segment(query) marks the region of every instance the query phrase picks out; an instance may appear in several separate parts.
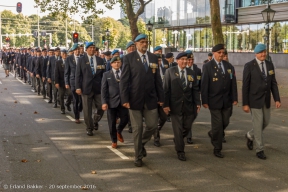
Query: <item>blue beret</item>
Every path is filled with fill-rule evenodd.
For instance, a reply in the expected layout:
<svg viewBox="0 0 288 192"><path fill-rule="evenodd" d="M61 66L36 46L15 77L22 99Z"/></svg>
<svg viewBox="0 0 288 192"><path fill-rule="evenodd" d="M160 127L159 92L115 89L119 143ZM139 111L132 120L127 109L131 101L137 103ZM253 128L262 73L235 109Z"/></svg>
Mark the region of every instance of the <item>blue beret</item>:
<svg viewBox="0 0 288 192"><path fill-rule="evenodd" d="M187 57L187 53L186 52L182 52L178 54L176 58L176 59L180 59L182 57Z"/></svg>
<svg viewBox="0 0 288 192"><path fill-rule="evenodd" d="M160 46L156 46L154 49L154 51L162 50L162 47Z"/></svg>
<svg viewBox="0 0 288 192"><path fill-rule="evenodd" d="M190 55L194 53L190 50L189 50L184 51L188 54L190 54Z"/></svg>
<svg viewBox="0 0 288 192"><path fill-rule="evenodd" d="M115 62L116 61L121 61L120 57L118 56L114 57L113 57L110 62L111 63Z"/></svg>
<svg viewBox="0 0 288 192"><path fill-rule="evenodd" d="M147 35L145 34L139 34L135 39L134 41L136 42L142 39L146 39L147 37Z"/></svg>
<svg viewBox="0 0 288 192"><path fill-rule="evenodd" d="M69 51L73 51L78 48L78 43L74 43L72 47L71 47Z"/></svg>
<svg viewBox="0 0 288 192"><path fill-rule="evenodd" d="M173 53L169 52L171 53L167 53L165 56L165 58L170 58L174 56Z"/></svg>
<svg viewBox="0 0 288 192"><path fill-rule="evenodd" d="M127 44L125 49L127 49L132 45L134 45L134 42L133 41L129 41L131 42L127 42L129 43Z"/></svg>
<svg viewBox="0 0 288 192"><path fill-rule="evenodd" d="M67 55L67 50L66 49L62 49L61 51L62 53L66 53Z"/></svg>
<svg viewBox="0 0 288 192"><path fill-rule="evenodd" d="M222 49L225 49L224 44L219 44L215 45L212 49L212 52L216 52Z"/></svg>
<svg viewBox="0 0 288 192"><path fill-rule="evenodd" d="M119 53L119 50L114 49L112 52L112 55L116 54L114 53Z"/></svg>
<svg viewBox="0 0 288 192"><path fill-rule="evenodd" d="M87 42L85 47L86 49L91 46L95 46L94 42Z"/></svg>
<svg viewBox="0 0 288 192"><path fill-rule="evenodd" d="M256 45L256 46L254 50L254 54L255 52L256 54L261 52L265 50L266 50L266 45L264 44L260 44Z"/></svg>

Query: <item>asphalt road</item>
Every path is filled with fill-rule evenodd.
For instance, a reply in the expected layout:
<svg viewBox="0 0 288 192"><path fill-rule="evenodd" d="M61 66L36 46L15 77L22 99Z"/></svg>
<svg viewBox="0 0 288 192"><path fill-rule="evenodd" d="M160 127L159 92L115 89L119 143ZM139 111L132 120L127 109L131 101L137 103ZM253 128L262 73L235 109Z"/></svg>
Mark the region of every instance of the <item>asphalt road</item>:
<svg viewBox="0 0 288 192"><path fill-rule="evenodd" d="M15 192L36 191L82 191L81 187L86 185L89 191L140 191L178 191L194 191L221 192L226 191L281 192L288 191L288 183L287 114L287 108L272 109L272 115L271 122L264 134L266 160L261 160L257 158L254 151L249 151L246 146L245 133L252 127L250 115L242 112L240 105L235 107L231 121L226 133L227 143L223 144L224 159L219 159L213 155L213 148L207 135L210 128L210 115L207 109L202 108L198 117L193 125L193 144L185 147L187 162L178 161L174 147L171 123L166 123L161 132L161 147L155 147L151 140L147 145L147 157L143 159L144 167L135 167L133 162L134 158L132 135L125 129L123 135L126 142L118 144L119 148L113 151L109 149L111 144L106 116L101 120L99 130L94 132L94 136L90 137L86 135L84 122L78 125L71 121L72 111L61 116L59 107L55 109L39 96L32 92L30 86L24 84L12 76L5 78L2 66L0 72L0 185L0 191L11 191Z"/></svg>

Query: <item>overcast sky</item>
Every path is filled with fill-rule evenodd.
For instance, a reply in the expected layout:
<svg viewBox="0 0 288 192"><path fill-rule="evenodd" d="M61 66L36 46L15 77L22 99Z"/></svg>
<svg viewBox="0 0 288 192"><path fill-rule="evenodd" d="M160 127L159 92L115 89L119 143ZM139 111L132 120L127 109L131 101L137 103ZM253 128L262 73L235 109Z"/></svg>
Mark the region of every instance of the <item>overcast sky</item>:
<svg viewBox="0 0 288 192"><path fill-rule="evenodd" d="M16 14L16 5L18 1L19 2L22 2L22 13L25 15L37 14L37 9L33 7L36 5L34 1L35 0L0 0L0 12L6 9L6 10L10 10L14 13ZM120 9L119 5L116 4L114 7L114 10L109 10L107 9L103 6L99 6L99 8L103 8L105 11L105 13L101 16L100 14L100 17L111 17L117 20L118 19L120 19ZM80 16L79 15L75 15L75 19L79 20L81 22ZM40 13L41 16L48 14L48 12L44 13ZM8 6L15 6L15 7L3 7L3 5Z"/></svg>

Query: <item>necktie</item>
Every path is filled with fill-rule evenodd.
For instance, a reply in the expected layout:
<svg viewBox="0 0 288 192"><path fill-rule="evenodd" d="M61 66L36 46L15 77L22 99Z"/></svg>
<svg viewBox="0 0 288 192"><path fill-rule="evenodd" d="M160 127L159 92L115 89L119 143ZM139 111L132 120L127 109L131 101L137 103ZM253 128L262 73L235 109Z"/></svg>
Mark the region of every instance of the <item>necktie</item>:
<svg viewBox="0 0 288 192"><path fill-rule="evenodd" d="M119 74L119 70L116 70L116 79L119 83L120 79Z"/></svg>
<svg viewBox="0 0 288 192"><path fill-rule="evenodd" d="M77 56L76 59L76 66L78 64L79 56Z"/></svg>
<svg viewBox="0 0 288 192"><path fill-rule="evenodd" d="M218 68L219 68L222 74L224 74L224 72L221 65L221 62L218 63Z"/></svg>
<svg viewBox="0 0 288 192"><path fill-rule="evenodd" d="M147 73L148 70L148 64L146 58L146 56L144 55L142 55L143 59L143 64Z"/></svg>
<svg viewBox="0 0 288 192"><path fill-rule="evenodd" d="M94 68L93 57L90 57L90 66L92 71L92 75L96 74L95 73Z"/></svg>
<svg viewBox="0 0 288 192"><path fill-rule="evenodd" d="M261 62L262 69L262 73L261 71L263 77L265 81L267 81L267 77L264 69L264 62Z"/></svg>
<svg viewBox="0 0 288 192"><path fill-rule="evenodd" d="M186 86L186 82L184 72L184 70L181 70L181 74L182 72L181 76L181 80L183 89L185 90Z"/></svg>

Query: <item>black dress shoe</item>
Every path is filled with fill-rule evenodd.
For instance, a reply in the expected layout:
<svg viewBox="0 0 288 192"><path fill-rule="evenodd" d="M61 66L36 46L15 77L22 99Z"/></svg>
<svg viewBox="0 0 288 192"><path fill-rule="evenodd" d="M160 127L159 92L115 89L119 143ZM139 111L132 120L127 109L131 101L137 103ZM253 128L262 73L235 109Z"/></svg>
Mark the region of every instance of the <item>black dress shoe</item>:
<svg viewBox="0 0 288 192"><path fill-rule="evenodd" d="M142 167L143 163L141 159L139 159L135 161L134 164L136 167Z"/></svg>
<svg viewBox="0 0 288 192"><path fill-rule="evenodd" d="M55 104L54 103L53 108L57 108L57 104Z"/></svg>
<svg viewBox="0 0 288 192"><path fill-rule="evenodd" d="M132 133L132 127L130 125L128 131L130 133Z"/></svg>
<svg viewBox="0 0 288 192"><path fill-rule="evenodd" d="M249 150L253 150L253 140L251 140L249 139L247 133L245 136L247 140L247 143L246 143Z"/></svg>
<svg viewBox="0 0 288 192"><path fill-rule="evenodd" d="M220 152L222 151L214 151L214 155L219 158L223 158L225 156Z"/></svg>
<svg viewBox="0 0 288 192"><path fill-rule="evenodd" d="M256 155L259 159L261 159L265 160L266 158L265 153L264 155L264 151L259 151L261 152L257 152Z"/></svg>
<svg viewBox="0 0 288 192"><path fill-rule="evenodd" d="M68 111L71 111L71 109L70 105L66 104L64 105L66 106Z"/></svg>
<svg viewBox="0 0 288 192"><path fill-rule="evenodd" d="M92 130L88 130L87 133L88 136L93 136L93 131Z"/></svg>
<svg viewBox="0 0 288 192"><path fill-rule="evenodd" d="M160 142L158 141L154 141L154 146L159 147L160 147Z"/></svg>
<svg viewBox="0 0 288 192"><path fill-rule="evenodd" d="M178 154L178 159L182 161L186 161L186 159L185 154Z"/></svg>
<svg viewBox="0 0 288 192"><path fill-rule="evenodd" d="M61 114L65 114L65 110L61 110Z"/></svg>
<svg viewBox="0 0 288 192"><path fill-rule="evenodd" d="M193 142L191 138L187 138L187 143L189 144L193 144Z"/></svg>
<svg viewBox="0 0 288 192"><path fill-rule="evenodd" d="M99 126L100 125L96 122L95 124L94 122L94 129L97 130L98 130Z"/></svg>
<svg viewBox="0 0 288 192"><path fill-rule="evenodd" d="M224 136L222 139L222 143L226 143L226 140Z"/></svg>
<svg viewBox="0 0 288 192"><path fill-rule="evenodd" d="M147 155L146 149L143 147L142 148L142 153L143 157L146 157Z"/></svg>

